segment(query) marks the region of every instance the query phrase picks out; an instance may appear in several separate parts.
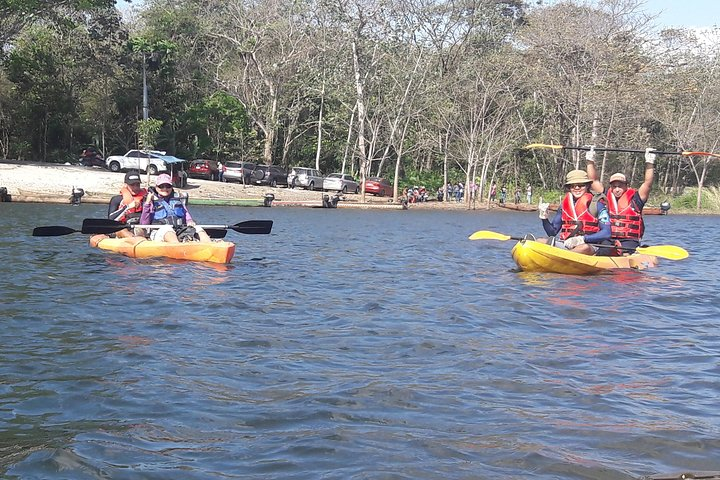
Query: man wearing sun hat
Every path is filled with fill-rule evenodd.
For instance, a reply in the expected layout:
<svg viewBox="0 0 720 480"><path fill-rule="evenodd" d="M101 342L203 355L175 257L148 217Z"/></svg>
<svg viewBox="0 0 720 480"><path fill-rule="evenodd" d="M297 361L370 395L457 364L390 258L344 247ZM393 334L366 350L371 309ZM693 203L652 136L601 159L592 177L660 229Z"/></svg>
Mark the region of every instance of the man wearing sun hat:
<svg viewBox="0 0 720 480"><path fill-rule="evenodd" d="M637 190L628 187L627 177L621 173L614 173L609 179L609 187L605 192L607 199L612 234L611 239L616 247L622 247L612 251L614 255L630 254L640 245L645 228L642 213L643 208L647 201L653 184L654 176L654 164L656 156L652 148L647 148L645 152L645 164L644 181ZM586 153L588 176L593 180L592 189L599 192L604 191L602 183L598 180L595 164L595 149L591 147Z"/></svg>
<svg viewBox="0 0 720 480"><path fill-rule="evenodd" d="M566 174L565 186L566 194L563 199L561 206L552 221L548 220L547 212L549 204L543 202L539 206L539 216L542 220L544 230L552 238L539 240L559 247L563 247L574 252L590 255L595 255L599 249L598 245L608 243L611 233L607 208L601 196L595 195L589 191L591 181L586 172L581 170L572 170Z"/></svg>

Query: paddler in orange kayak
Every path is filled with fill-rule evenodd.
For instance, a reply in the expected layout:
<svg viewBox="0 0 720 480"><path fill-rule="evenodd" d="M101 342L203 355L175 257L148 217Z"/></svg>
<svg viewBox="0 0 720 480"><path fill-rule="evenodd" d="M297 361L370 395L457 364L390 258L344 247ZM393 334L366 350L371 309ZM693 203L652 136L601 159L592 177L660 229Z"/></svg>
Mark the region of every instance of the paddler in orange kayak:
<svg viewBox="0 0 720 480"><path fill-rule="evenodd" d="M147 198L144 204L140 221L141 225L163 225L159 228L151 230L150 239L156 241L172 243L178 243L182 241L192 241L197 239L201 242L208 242L212 241L205 231L196 225L182 200L175 194L170 175L162 174L155 179L155 190L148 193Z"/></svg>

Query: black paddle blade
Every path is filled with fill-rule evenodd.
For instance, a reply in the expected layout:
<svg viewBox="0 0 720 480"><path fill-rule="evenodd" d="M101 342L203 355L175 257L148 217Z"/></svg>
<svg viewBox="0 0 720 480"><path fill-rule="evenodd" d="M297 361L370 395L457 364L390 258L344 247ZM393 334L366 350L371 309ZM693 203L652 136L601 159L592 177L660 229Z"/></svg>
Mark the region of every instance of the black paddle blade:
<svg viewBox="0 0 720 480"><path fill-rule="evenodd" d="M272 220L251 220L249 221L241 222L231 226L226 227L239 233L248 234L267 234L271 233L273 222Z"/></svg>
<svg viewBox="0 0 720 480"><path fill-rule="evenodd" d="M224 238L227 234L227 230L225 229L209 228L204 228L205 231L211 239L220 239Z"/></svg>
<svg viewBox="0 0 720 480"><path fill-rule="evenodd" d="M49 236L60 236L67 235L72 233L81 232L80 230L76 230L68 227L62 226L44 226L40 227L33 228L32 236L44 237Z"/></svg>
<svg viewBox="0 0 720 480"><path fill-rule="evenodd" d="M81 232L84 234L108 234L117 232L128 227L128 225L124 223L108 219L98 219L88 218L83 220L82 228Z"/></svg>

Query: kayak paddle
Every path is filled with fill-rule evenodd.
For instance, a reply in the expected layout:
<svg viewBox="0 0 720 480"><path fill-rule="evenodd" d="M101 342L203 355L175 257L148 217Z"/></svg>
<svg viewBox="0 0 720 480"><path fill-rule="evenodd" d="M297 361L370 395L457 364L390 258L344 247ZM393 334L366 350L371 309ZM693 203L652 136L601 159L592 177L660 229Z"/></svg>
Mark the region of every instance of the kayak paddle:
<svg viewBox="0 0 720 480"><path fill-rule="evenodd" d="M559 149L587 151L591 150L591 146L568 146L556 144L549 144L535 143L524 146L523 149L546 148L557 150ZM663 155L699 156L705 156L720 157L720 154L708 152L690 151L658 151L652 150L651 153ZM621 148L611 148L595 147L594 150L598 151L634 153L645 153L645 150Z"/></svg>
<svg viewBox="0 0 720 480"><path fill-rule="evenodd" d="M72 233L95 234L107 234L114 233L129 227L126 223L108 219L90 219L84 219L81 230L78 230L63 226L56 226L36 227L33 231L33 236L58 236L67 235ZM228 230L233 230L239 233L248 234L267 234L271 233L273 222L272 220L250 220L232 225L198 225L204 228L211 238L224 238ZM150 229L162 227L164 225L132 225L135 227Z"/></svg>
<svg viewBox="0 0 720 480"><path fill-rule="evenodd" d="M244 234L267 234L271 233L273 222L272 220L251 220L229 225L197 225L203 228L213 238L223 238L228 229ZM124 223L107 219L85 219L83 222L82 232L89 234L101 234L113 233L129 226ZM147 229L153 229L160 228L164 225L132 225L133 227ZM219 236L213 236L214 233Z"/></svg>
<svg viewBox="0 0 720 480"><path fill-rule="evenodd" d="M63 226L44 226L40 227L33 228L32 236L59 236L66 235L74 233L81 233L82 231Z"/></svg>
<svg viewBox="0 0 720 480"><path fill-rule="evenodd" d="M645 254L673 260L681 260L686 258L690 255L686 250L680 247L672 245L642 246L634 249L630 248L614 247L610 245L589 244L593 246L602 247L617 248L621 250L634 251L641 254ZM469 240L501 240L499 241L513 240L520 241L525 239L523 238L510 236L495 232L482 230L475 232L469 236Z"/></svg>

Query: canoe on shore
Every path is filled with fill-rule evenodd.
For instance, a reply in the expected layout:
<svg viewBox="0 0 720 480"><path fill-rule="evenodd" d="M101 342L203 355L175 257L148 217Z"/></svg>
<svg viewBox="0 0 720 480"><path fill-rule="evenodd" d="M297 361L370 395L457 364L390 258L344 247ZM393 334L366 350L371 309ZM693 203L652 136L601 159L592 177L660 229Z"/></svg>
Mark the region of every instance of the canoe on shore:
<svg viewBox="0 0 720 480"><path fill-rule="evenodd" d="M645 254L636 253L628 256L617 257L584 255L530 240L520 240L512 250L512 256L519 268L524 271L531 272L546 272L566 274L594 274L622 269L642 270L657 266L657 257Z"/></svg>
<svg viewBox="0 0 720 480"><path fill-rule="evenodd" d="M111 238L106 235L95 235L90 238L89 243L93 247L122 254L132 258L150 258L159 257L183 260L218 263L230 263L235 251L235 243L223 241L214 241L210 243L195 242L171 243L151 241L141 237L121 238Z"/></svg>
<svg viewBox="0 0 720 480"><path fill-rule="evenodd" d="M529 212L537 210L537 206L530 204L526 204L524 203L520 204L499 203L497 206L505 209L518 211Z"/></svg>

